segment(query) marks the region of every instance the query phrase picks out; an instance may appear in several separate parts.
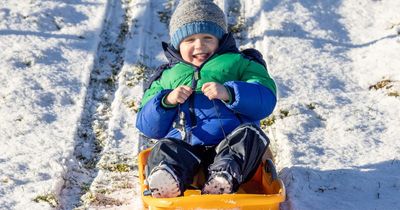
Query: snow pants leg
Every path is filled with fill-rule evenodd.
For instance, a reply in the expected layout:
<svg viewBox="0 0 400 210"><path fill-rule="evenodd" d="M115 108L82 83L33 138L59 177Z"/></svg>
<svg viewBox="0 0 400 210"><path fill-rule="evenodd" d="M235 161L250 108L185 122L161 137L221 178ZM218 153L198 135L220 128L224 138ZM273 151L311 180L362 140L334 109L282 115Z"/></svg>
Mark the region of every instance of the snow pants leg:
<svg viewBox="0 0 400 210"><path fill-rule="evenodd" d="M212 160L215 155L214 147L193 146L181 140L177 139L161 139L156 143L152 149L148 159L148 172L150 172L155 168L160 165L165 164L169 166L174 172L178 178L181 185L181 189L183 192L185 188L193 183L194 176L196 175L202 165L207 167Z"/></svg>
<svg viewBox="0 0 400 210"><path fill-rule="evenodd" d="M209 167L209 175L213 173L213 172L224 171L228 172L233 178L233 190L236 191L241 183L243 183L251 179L262 160L263 155L266 151L269 144L269 140L262 130L257 126L250 124L243 124L230 133L216 148L216 155L213 162Z"/></svg>

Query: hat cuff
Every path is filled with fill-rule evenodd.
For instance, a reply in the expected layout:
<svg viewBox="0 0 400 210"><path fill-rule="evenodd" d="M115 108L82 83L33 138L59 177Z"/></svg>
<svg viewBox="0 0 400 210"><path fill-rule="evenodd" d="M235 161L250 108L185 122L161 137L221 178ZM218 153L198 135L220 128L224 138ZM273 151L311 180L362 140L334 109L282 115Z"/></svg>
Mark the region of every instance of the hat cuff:
<svg viewBox="0 0 400 210"><path fill-rule="evenodd" d="M224 34L226 33L225 30L215 23L210 21L198 21L196 22L192 22L179 27L171 37L171 43L175 49L179 49L179 45L181 41L187 37L192 35L201 33L210 34L214 36L218 39L221 39Z"/></svg>

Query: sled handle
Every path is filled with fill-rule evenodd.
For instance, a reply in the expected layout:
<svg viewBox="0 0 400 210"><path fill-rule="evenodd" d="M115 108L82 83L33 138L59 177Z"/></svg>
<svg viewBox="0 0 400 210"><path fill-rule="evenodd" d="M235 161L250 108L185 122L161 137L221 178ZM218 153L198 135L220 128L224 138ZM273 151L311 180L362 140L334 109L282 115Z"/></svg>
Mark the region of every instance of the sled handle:
<svg viewBox="0 0 400 210"><path fill-rule="evenodd" d="M143 196L148 196L152 195L152 191L148 189L149 190L144 190L143 192Z"/></svg>

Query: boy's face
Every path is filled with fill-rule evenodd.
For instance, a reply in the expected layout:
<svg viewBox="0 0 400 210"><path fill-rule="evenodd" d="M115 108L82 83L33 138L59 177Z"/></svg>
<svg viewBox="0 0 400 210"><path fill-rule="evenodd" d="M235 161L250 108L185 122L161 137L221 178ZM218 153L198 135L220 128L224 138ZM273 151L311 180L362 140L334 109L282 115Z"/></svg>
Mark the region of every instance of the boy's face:
<svg viewBox="0 0 400 210"><path fill-rule="evenodd" d="M218 47L219 43L218 39L214 36L209 34L195 34L185 38L179 45L180 53L182 57L185 61L190 63L196 66L199 66L208 58L215 52Z"/></svg>

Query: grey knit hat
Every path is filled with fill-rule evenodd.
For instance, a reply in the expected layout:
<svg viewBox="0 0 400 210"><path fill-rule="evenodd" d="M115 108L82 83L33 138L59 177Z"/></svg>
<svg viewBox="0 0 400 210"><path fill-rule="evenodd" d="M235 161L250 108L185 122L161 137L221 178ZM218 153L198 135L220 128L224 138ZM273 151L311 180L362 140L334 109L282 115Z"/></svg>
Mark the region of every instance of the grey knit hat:
<svg viewBox="0 0 400 210"><path fill-rule="evenodd" d="M220 39L227 31L227 23L223 11L211 0L181 0L178 5L173 14L170 21L169 28L170 35L171 39L171 43L175 49L179 49L179 45L182 40L187 37L194 34L201 33L205 33L210 34Z"/></svg>

